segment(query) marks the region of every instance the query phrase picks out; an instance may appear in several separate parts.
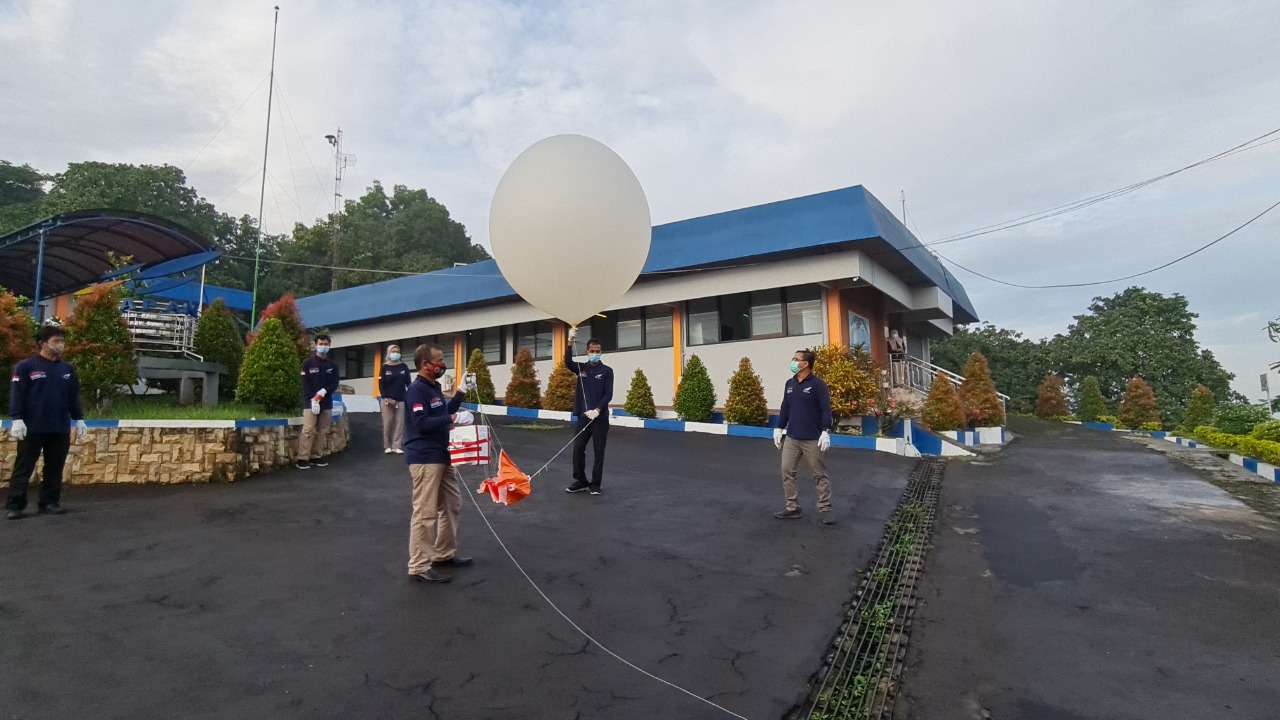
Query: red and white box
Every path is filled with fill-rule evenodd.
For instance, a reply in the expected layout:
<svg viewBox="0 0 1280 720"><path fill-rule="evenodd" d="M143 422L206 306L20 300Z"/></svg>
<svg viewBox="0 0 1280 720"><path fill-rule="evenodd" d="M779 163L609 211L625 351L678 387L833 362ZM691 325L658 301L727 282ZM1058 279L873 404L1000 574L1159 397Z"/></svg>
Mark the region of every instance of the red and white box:
<svg viewBox="0 0 1280 720"><path fill-rule="evenodd" d="M470 425L468 426L454 426L450 431L449 451L452 465L469 465L488 464L490 460L490 444L489 427Z"/></svg>

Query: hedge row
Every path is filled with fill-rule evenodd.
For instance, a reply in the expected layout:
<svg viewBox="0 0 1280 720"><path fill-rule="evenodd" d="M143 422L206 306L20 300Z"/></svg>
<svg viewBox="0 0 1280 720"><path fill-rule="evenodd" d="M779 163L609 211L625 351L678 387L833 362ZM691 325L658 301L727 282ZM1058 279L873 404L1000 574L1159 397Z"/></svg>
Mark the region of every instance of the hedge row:
<svg viewBox="0 0 1280 720"><path fill-rule="evenodd" d="M1260 439L1248 436L1227 434L1209 426L1200 426L1195 429L1195 435L1199 440L1216 447L1233 450L1241 454L1275 465L1280 465L1280 442Z"/></svg>

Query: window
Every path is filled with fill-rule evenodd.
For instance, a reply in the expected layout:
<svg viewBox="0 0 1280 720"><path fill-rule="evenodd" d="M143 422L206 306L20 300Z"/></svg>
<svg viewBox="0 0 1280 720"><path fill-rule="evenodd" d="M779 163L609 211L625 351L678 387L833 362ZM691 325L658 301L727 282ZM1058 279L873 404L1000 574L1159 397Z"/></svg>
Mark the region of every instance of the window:
<svg viewBox="0 0 1280 720"><path fill-rule="evenodd" d="M822 333L822 313L821 290L818 285L804 285L785 288L749 292L692 300L687 303L689 345L698 345L756 338L817 334Z"/></svg>
<svg viewBox="0 0 1280 720"><path fill-rule="evenodd" d="M505 352L505 327L491 327L486 329L468 331L466 338L466 344L468 359L475 349L480 349L487 363L491 365L506 363Z"/></svg>
<svg viewBox="0 0 1280 720"><path fill-rule="evenodd" d="M340 350L344 355L343 362L339 363L339 368L342 373L341 378L346 379L357 378L362 377L360 373L363 366L362 359L363 351L363 347L351 347Z"/></svg>
<svg viewBox="0 0 1280 720"><path fill-rule="evenodd" d="M589 340L594 336L592 332L593 322L584 322L577 325L577 332L572 353L576 356L586 355L587 351L587 345Z"/></svg>
<svg viewBox="0 0 1280 720"><path fill-rule="evenodd" d="M547 360L553 358L553 324L549 321L540 321L529 323L523 323L516 326L516 352L521 348L529 348L535 360Z"/></svg>
<svg viewBox="0 0 1280 720"><path fill-rule="evenodd" d="M602 349L607 352L669 347L673 345L672 307L665 305L653 305L640 308L630 308L602 313L579 325L573 352L576 357L586 354L586 346L589 339L595 336L601 343Z"/></svg>
<svg viewBox="0 0 1280 720"><path fill-rule="evenodd" d="M791 286L785 289L786 302L787 334L793 336L798 335L819 334L823 332L822 323L822 297L821 288L816 285Z"/></svg>
<svg viewBox="0 0 1280 720"><path fill-rule="evenodd" d="M414 358L417 349L420 345L435 344L441 348L446 366L450 368L454 367L455 353L455 333L446 333L437 335L408 338L394 342L400 346L402 361L412 366L415 362ZM384 350L392 343L388 342L383 344Z"/></svg>
<svg viewBox="0 0 1280 720"><path fill-rule="evenodd" d="M643 328L643 308L632 308L623 310L617 312L616 335L616 346L618 350L640 349L644 347Z"/></svg>
<svg viewBox="0 0 1280 720"><path fill-rule="evenodd" d="M644 308L644 347L649 348L660 348L673 347L673 325L672 320L673 308L667 305L657 305Z"/></svg>

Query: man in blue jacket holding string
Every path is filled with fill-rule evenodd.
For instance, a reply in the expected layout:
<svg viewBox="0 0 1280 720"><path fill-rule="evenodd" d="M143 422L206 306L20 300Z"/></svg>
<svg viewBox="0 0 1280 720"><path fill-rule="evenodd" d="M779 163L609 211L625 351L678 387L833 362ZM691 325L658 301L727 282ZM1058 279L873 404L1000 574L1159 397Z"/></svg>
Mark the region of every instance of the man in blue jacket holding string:
<svg viewBox="0 0 1280 720"><path fill-rule="evenodd" d="M573 360L573 345L576 338L576 326L568 331L564 362L566 367L577 375L577 390L575 394L574 412L577 417L573 450L573 483L565 489L570 493L589 491L592 496L599 496L603 492L601 487L605 450L609 428L610 405L613 395L614 374L612 369L602 363L602 343L594 337L587 342L588 362L580 363ZM585 455L588 442L593 444L594 460L591 478L587 479L585 472Z"/></svg>
<svg viewBox="0 0 1280 720"><path fill-rule="evenodd" d="M436 571L436 567L465 567L473 563L471 558L457 555L456 537L461 507L461 491L458 476L452 466L448 447L451 425L470 425L474 419L469 411L459 409L467 393L476 388L471 376L465 376L452 398L445 399L439 379L447 370L442 349L435 343L417 346L414 357L418 375L408 389L406 397L406 438L404 448L412 482L412 507L408 572L409 578L428 583L447 583L451 576Z"/></svg>

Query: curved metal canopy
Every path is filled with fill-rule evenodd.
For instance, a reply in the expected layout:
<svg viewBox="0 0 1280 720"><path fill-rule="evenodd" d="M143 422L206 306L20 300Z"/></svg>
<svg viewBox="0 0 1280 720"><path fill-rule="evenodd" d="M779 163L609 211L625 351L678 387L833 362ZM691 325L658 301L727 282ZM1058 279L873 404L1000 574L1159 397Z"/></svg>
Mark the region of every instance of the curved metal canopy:
<svg viewBox="0 0 1280 720"><path fill-rule="evenodd" d="M116 268L109 256L131 258L135 266L145 269L164 262L208 252L211 244L181 225L147 213L98 209L64 213L33 224L0 237L0 285L14 293L38 300L70 293L99 282Z"/></svg>

